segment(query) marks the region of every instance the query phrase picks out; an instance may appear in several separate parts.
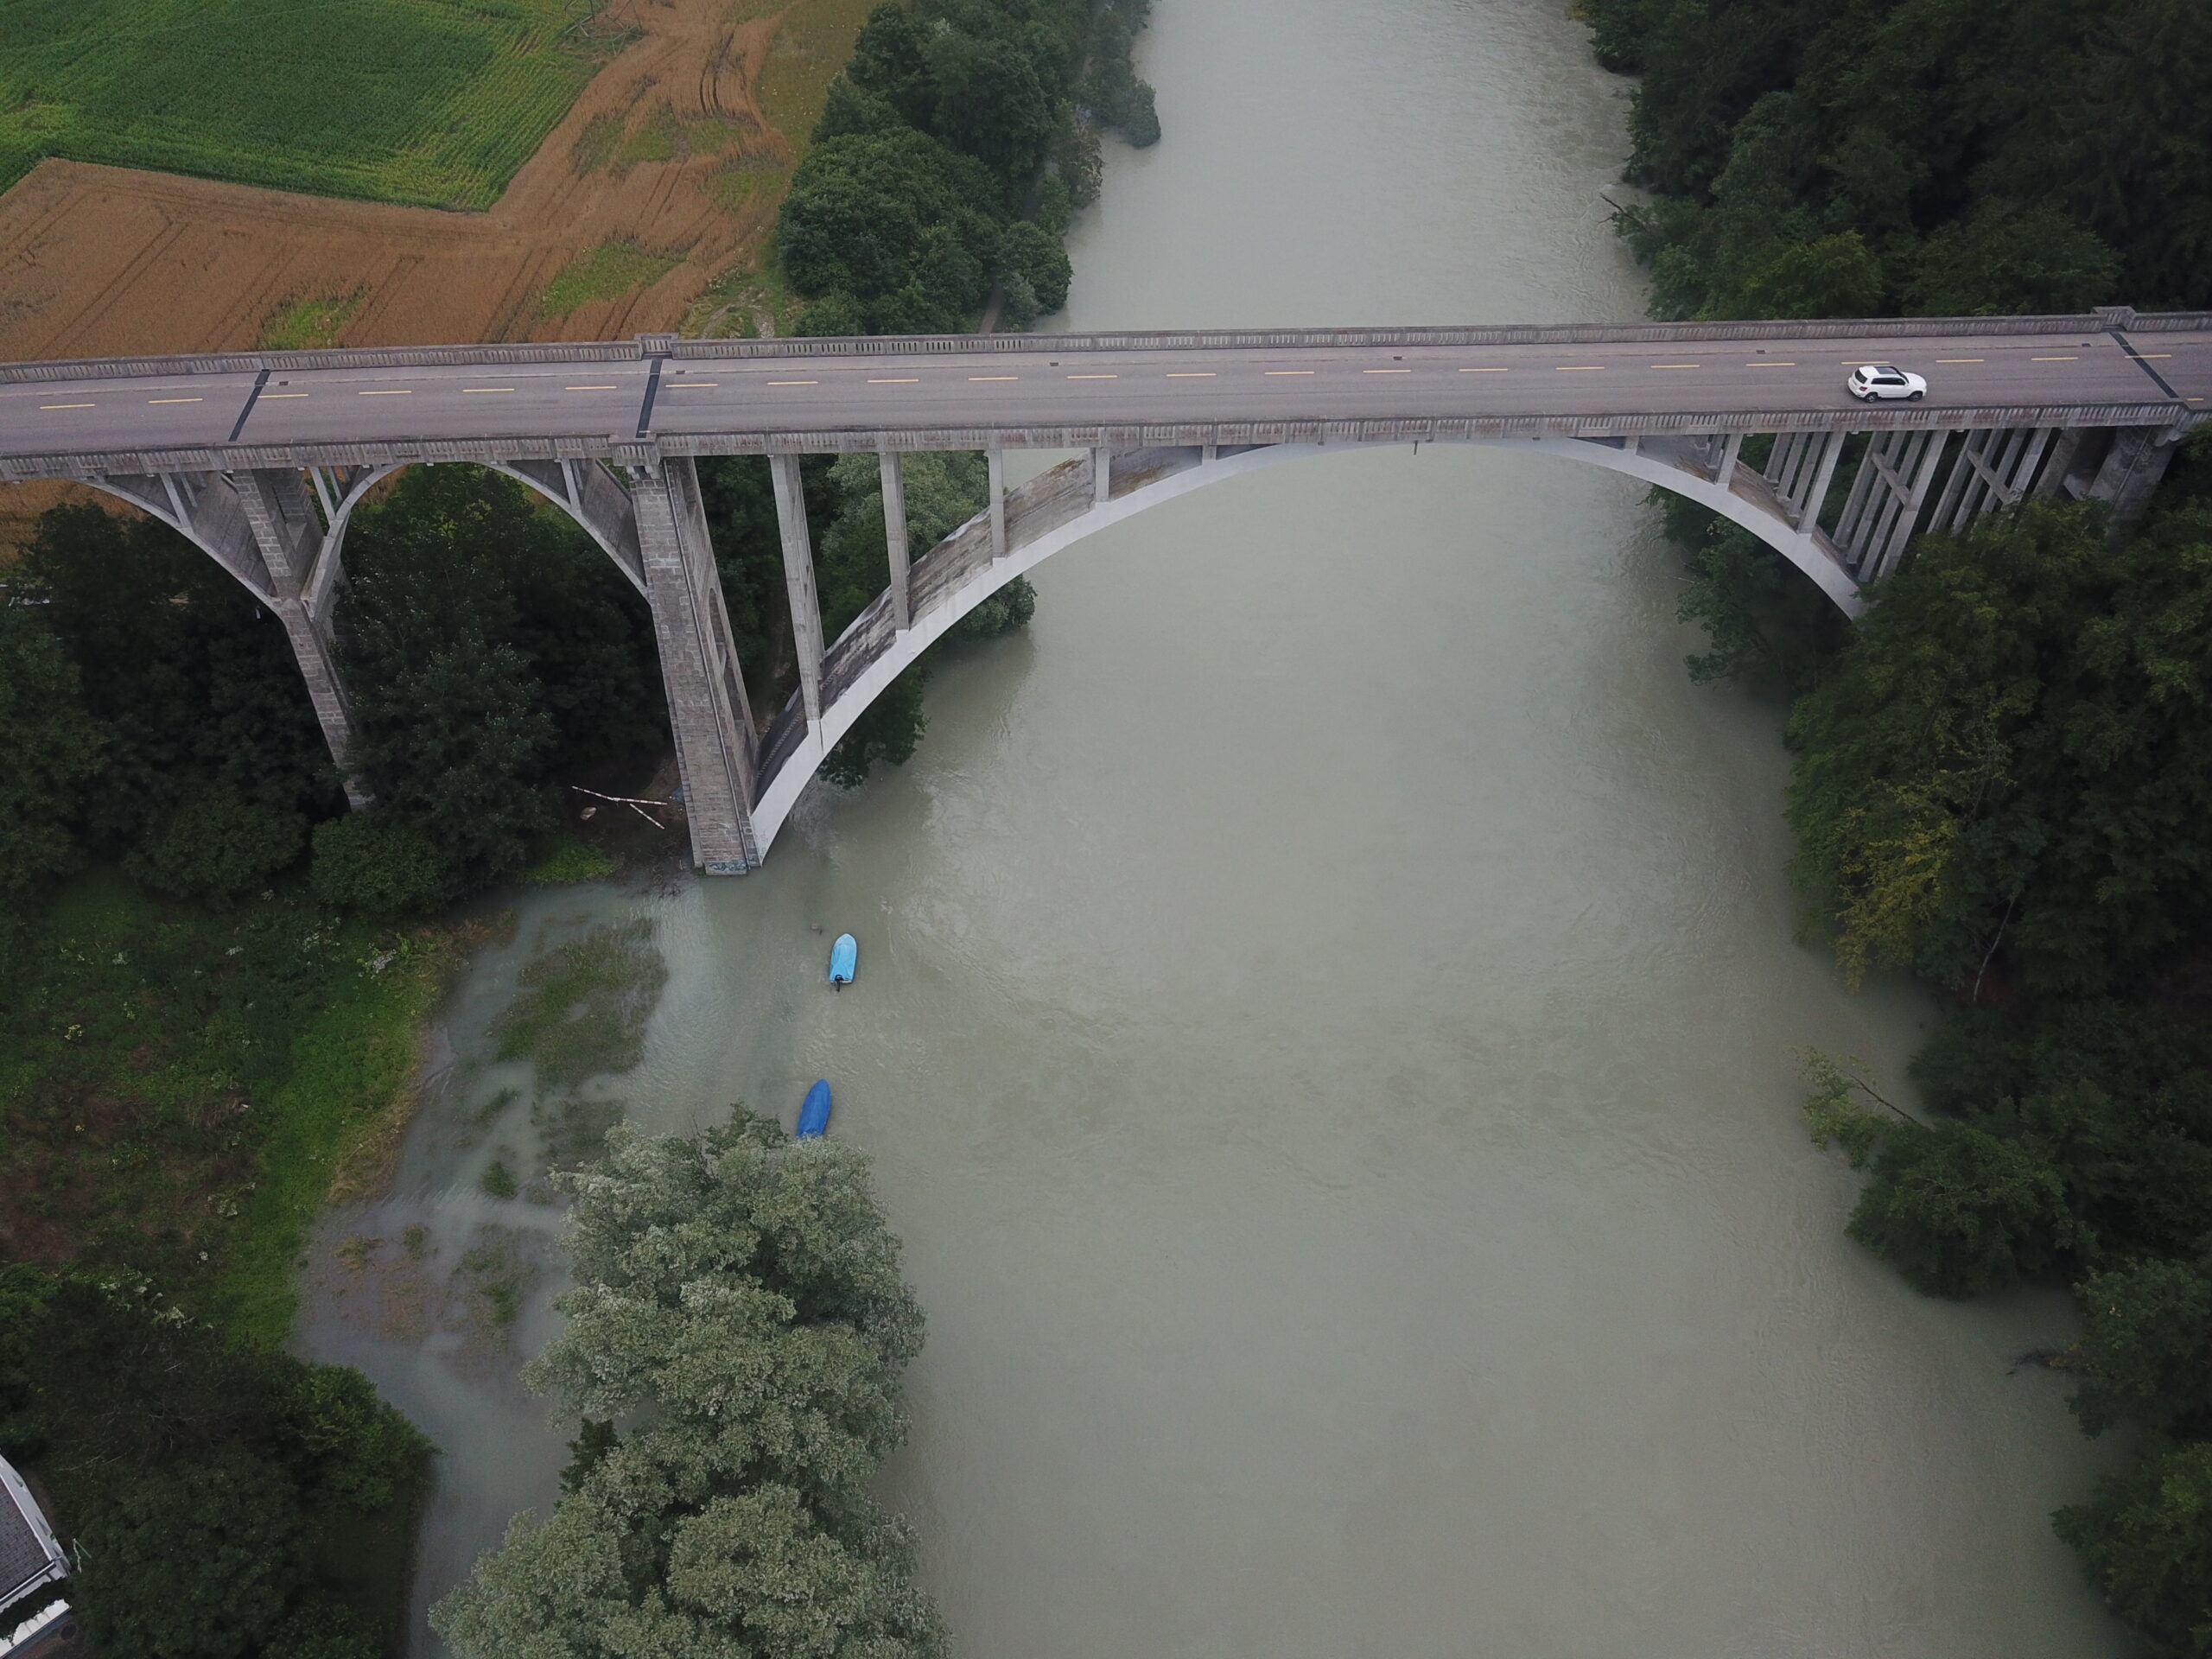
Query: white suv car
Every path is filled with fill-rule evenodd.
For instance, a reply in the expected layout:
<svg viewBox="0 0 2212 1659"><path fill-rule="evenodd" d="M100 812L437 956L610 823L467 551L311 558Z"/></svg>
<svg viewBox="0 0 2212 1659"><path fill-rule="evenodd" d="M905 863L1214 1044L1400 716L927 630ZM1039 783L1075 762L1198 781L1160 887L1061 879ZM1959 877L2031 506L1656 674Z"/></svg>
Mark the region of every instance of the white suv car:
<svg viewBox="0 0 2212 1659"><path fill-rule="evenodd" d="M1895 399L1920 400L1928 390L1925 378L1888 364L1870 364L1853 368L1847 383L1849 391L1859 400Z"/></svg>

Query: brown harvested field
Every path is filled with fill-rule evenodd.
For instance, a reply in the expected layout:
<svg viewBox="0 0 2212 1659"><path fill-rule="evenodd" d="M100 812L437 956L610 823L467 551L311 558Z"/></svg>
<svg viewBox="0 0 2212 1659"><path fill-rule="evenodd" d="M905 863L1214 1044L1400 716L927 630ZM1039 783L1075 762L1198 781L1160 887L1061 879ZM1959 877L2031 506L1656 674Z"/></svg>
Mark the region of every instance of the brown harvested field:
<svg viewBox="0 0 2212 1659"><path fill-rule="evenodd" d="M872 0L613 0L607 16L639 26L639 37L601 70L489 213L473 214L348 201L48 159L0 198L0 361L304 345L617 338L652 330L738 333L760 308L738 280L759 263L790 172ZM29 486L0 493L0 543L15 543L58 490Z"/></svg>

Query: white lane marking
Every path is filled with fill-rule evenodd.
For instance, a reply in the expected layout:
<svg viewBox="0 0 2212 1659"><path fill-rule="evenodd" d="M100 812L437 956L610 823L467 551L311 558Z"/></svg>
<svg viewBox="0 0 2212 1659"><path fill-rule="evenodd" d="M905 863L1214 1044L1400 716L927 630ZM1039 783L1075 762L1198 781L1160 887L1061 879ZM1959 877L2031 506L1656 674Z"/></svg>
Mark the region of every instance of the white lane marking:
<svg viewBox="0 0 2212 1659"><path fill-rule="evenodd" d="M38 406L43 410L72 410L95 408L95 404L92 403L73 403L67 404L46 404Z"/></svg>
<svg viewBox="0 0 2212 1659"><path fill-rule="evenodd" d="M568 385L564 389L569 391L605 391L619 390L614 385Z"/></svg>
<svg viewBox="0 0 2212 1659"><path fill-rule="evenodd" d="M900 385L918 384L918 377L910 378L871 378L867 383L872 385Z"/></svg>
<svg viewBox="0 0 2212 1659"><path fill-rule="evenodd" d="M1981 358L1971 359L1950 359L1936 360L1938 365L1951 365L1980 364L1986 360Z"/></svg>
<svg viewBox="0 0 2212 1659"><path fill-rule="evenodd" d="M1364 374L1375 375L1384 374L1408 374L1414 372L1408 369L1367 369L1361 372Z"/></svg>
<svg viewBox="0 0 2212 1659"><path fill-rule="evenodd" d="M264 392L261 396L262 401L283 398L303 398L310 395L304 392L294 393L290 392L270 393Z"/></svg>
<svg viewBox="0 0 2212 1659"><path fill-rule="evenodd" d="M411 395L411 389L384 389L382 390L366 390L359 391L357 395L365 396Z"/></svg>
<svg viewBox="0 0 2212 1659"><path fill-rule="evenodd" d="M1020 377L1013 375L999 375L997 376L971 376L968 378L970 383L994 382L1007 382L1018 380Z"/></svg>
<svg viewBox="0 0 2212 1659"><path fill-rule="evenodd" d="M2171 357L2171 353L2139 353L2135 354L2139 360L2162 359Z"/></svg>
<svg viewBox="0 0 2212 1659"><path fill-rule="evenodd" d="M512 393L517 390L512 386L481 386L478 387L463 387L462 391L467 395L501 393Z"/></svg>
<svg viewBox="0 0 2212 1659"><path fill-rule="evenodd" d="M664 382L664 389L713 389L718 386L718 382Z"/></svg>
<svg viewBox="0 0 2212 1659"><path fill-rule="evenodd" d="M812 386L820 384L814 380L782 380L766 382L767 385L772 387L786 386Z"/></svg>
<svg viewBox="0 0 2212 1659"><path fill-rule="evenodd" d="M1314 371L1270 371L1262 372L1268 377L1284 377L1313 376L1318 372Z"/></svg>
<svg viewBox="0 0 2212 1659"><path fill-rule="evenodd" d="M1555 365L1555 372L1601 372L1606 365Z"/></svg>
<svg viewBox="0 0 2212 1659"><path fill-rule="evenodd" d="M2054 362L2079 360L2076 356L2065 355L2063 356L2040 356L2031 358L2032 362Z"/></svg>
<svg viewBox="0 0 2212 1659"><path fill-rule="evenodd" d="M1457 372L1466 373L1509 372L1510 369L1502 366L1462 367Z"/></svg>
<svg viewBox="0 0 2212 1659"><path fill-rule="evenodd" d="M1794 360L1777 360L1774 361L1748 363L1744 365L1747 368L1755 369L1791 367L1798 365Z"/></svg>
<svg viewBox="0 0 2212 1659"><path fill-rule="evenodd" d="M1165 378L1217 378L1215 372L1168 372Z"/></svg>
<svg viewBox="0 0 2212 1659"><path fill-rule="evenodd" d="M205 401L201 397L148 399L149 405L187 404L196 404Z"/></svg>
<svg viewBox="0 0 2212 1659"><path fill-rule="evenodd" d="M1672 363L1670 364L1653 364L1649 365L1651 369L1662 370L1697 370L1702 365L1694 363Z"/></svg>
<svg viewBox="0 0 2212 1659"><path fill-rule="evenodd" d="M1072 380L1111 379L1119 378L1116 373L1081 373L1079 374L1069 374L1065 378Z"/></svg>

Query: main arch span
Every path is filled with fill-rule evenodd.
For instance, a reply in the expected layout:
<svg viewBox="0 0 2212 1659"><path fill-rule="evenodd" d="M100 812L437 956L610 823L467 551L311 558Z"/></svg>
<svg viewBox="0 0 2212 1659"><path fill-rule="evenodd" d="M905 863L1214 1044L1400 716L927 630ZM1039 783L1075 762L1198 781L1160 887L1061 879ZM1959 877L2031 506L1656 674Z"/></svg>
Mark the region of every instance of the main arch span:
<svg viewBox="0 0 2212 1659"><path fill-rule="evenodd" d="M256 353L0 366L0 480L73 478L122 498L192 539L283 620L340 770L351 725L329 647L351 512L376 480L403 465L467 461L511 475L575 518L651 605L697 864L713 874L754 868L822 760L886 685L979 602L1043 558L1165 500L1249 470L1351 447L1451 442L1511 448L1611 468L1700 501L1774 547L1852 614L1919 530L1962 525L2031 493L2105 498L2123 517L2140 505L2212 395L2212 316L2111 308L2081 317L708 341L651 334L630 342ZM696 474L696 456L765 454L774 478L800 683L772 720L755 720L731 639ZM834 641L823 640L797 457L861 450L880 456L889 554L886 590ZM907 546L901 457L927 450L982 450L989 459L988 504L967 525L916 556ZM1931 379L1926 402L1859 406L1843 390L1849 365L1889 359ZM1004 486L1004 452L1020 448L1078 452L1016 489Z"/></svg>

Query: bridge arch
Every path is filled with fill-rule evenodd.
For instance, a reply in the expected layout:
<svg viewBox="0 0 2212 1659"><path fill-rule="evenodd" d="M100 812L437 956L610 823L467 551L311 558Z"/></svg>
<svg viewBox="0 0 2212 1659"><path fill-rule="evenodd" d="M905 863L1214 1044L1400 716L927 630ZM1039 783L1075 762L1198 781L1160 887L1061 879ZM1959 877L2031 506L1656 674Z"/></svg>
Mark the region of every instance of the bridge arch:
<svg viewBox="0 0 2212 1659"><path fill-rule="evenodd" d="M825 653L821 721L810 729L796 692L761 747L752 828L764 853L830 752L891 683L961 620L1006 584L1062 550L1167 501L1265 467L1380 444L1276 443L1234 450L1163 449L1063 461L1006 497L1004 554L993 558L992 510L987 507L914 562L911 626L893 626L891 595L880 595L849 626ZM1826 535L1793 521L1783 501L1757 475L1713 465L1694 440L1643 445L1575 438L1486 438L1449 442L1598 466L1681 493L1743 526L1802 570L1847 614L1857 615L1866 602Z"/></svg>

